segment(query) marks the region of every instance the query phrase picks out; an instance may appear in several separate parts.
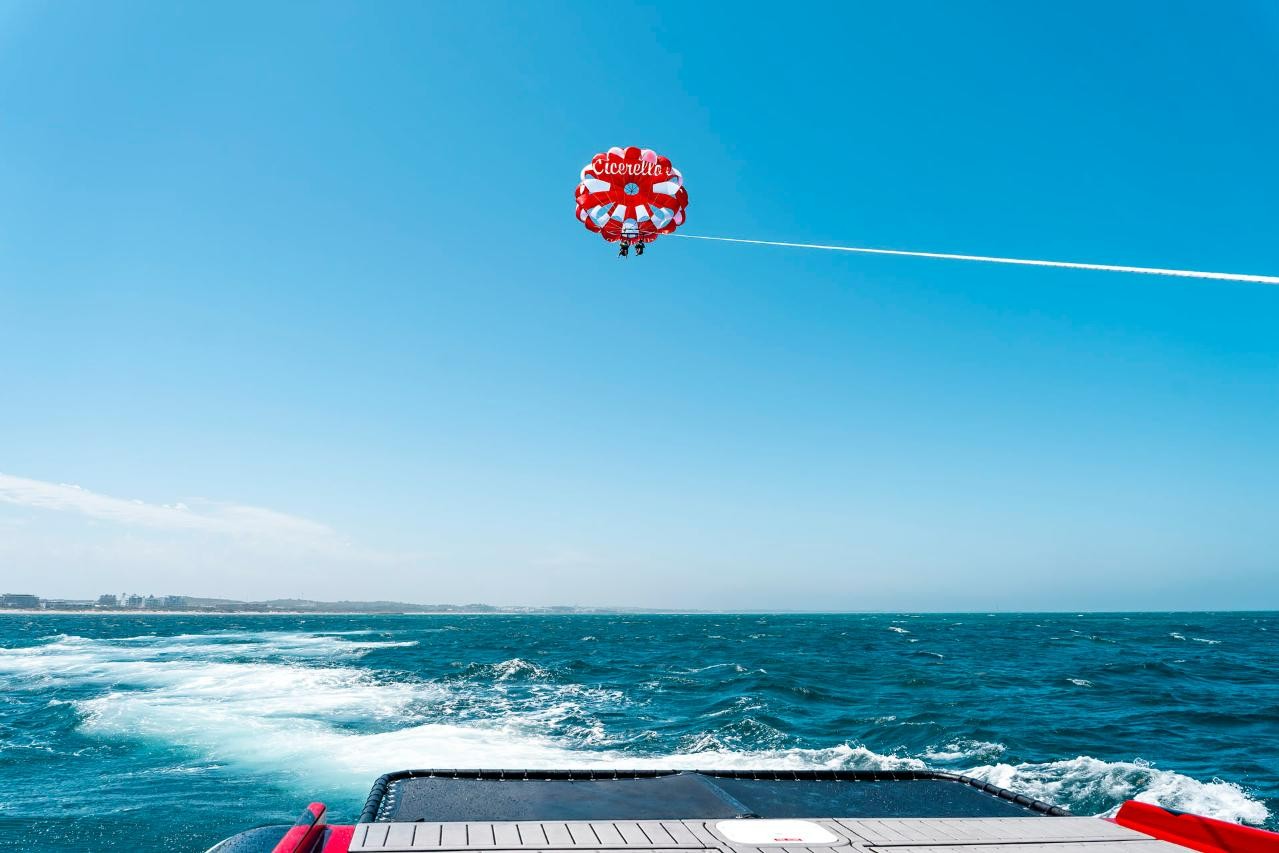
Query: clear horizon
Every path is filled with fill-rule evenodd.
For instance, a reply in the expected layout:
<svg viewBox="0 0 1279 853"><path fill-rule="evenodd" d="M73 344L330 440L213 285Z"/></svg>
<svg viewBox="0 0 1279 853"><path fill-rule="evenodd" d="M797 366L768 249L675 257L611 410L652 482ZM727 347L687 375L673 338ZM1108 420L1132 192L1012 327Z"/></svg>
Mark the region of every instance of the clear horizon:
<svg viewBox="0 0 1279 853"><path fill-rule="evenodd" d="M1154 9L1089 2L1062 7L839 4L791 14L769 6L613 6L626 36L609 35L572 3L266 6L12 2L0 9L0 492L0 589L65 599L101 583L208 597L484 601L756 612L1189 612L1279 609L1279 287L1073 270L993 266L661 238L644 257L624 260L573 218L572 191L583 163L612 145L647 145L671 157L689 186L688 235L1278 275L1279 12L1270 4L1241 2Z"/></svg>
<svg viewBox="0 0 1279 853"><path fill-rule="evenodd" d="M367 600L321 601L298 599L318 604L399 604L417 607L462 607L477 606L498 608L494 611L431 611L417 612L319 611L309 610L287 611L187 611L126 607L110 610L83 610L0 608L0 615L81 615L200 616L261 616L315 613L319 615L398 616L562 616L617 615L631 613L635 615L678 616L772 615L776 616L857 615L942 616L946 615L991 616L1026 615L1121 615L1274 614L1279 610L1244 608L1162 610L1053 609L1025 610L995 608L988 610L894 610L890 609L854 610L789 609L785 610L644 608L619 605L550 604L538 606L487 602L411 602ZM239 600L222 597L208 597L245 604L266 603L281 599ZM580 612L550 612L550 608L578 608ZM67 602L92 600L68 598Z"/></svg>

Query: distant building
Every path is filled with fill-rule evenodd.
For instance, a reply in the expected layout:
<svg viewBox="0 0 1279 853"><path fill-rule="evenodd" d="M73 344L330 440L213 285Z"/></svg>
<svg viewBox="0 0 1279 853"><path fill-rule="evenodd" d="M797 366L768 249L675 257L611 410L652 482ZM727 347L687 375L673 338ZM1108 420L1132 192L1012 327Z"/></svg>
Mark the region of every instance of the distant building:
<svg viewBox="0 0 1279 853"><path fill-rule="evenodd" d="M85 610L90 609L94 606L94 602L90 600L47 599L46 599L42 603L44 608L48 610Z"/></svg>
<svg viewBox="0 0 1279 853"><path fill-rule="evenodd" d="M163 597L163 607L167 609L181 609L186 607L186 600L184 596L178 595L168 595Z"/></svg>
<svg viewBox="0 0 1279 853"><path fill-rule="evenodd" d="M98 596L97 605L100 607L111 608L115 608L119 607L119 597L113 594L106 594Z"/></svg>
<svg viewBox="0 0 1279 853"><path fill-rule="evenodd" d="M17 609L38 609L41 605L40 599L37 595L5 593L0 596L0 608Z"/></svg>
<svg viewBox="0 0 1279 853"><path fill-rule="evenodd" d="M131 594L125 599L124 606L130 608L140 609L144 606L145 600L141 595Z"/></svg>

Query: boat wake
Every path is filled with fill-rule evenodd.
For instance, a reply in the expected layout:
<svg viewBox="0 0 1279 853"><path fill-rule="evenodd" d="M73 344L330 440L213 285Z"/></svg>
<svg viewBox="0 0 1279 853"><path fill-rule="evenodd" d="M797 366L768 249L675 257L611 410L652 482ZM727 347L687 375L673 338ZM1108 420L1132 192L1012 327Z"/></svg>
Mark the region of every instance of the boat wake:
<svg viewBox="0 0 1279 853"><path fill-rule="evenodd" d="M1129 797L1228 820L1262 824L1271 817L1265 804L1234 783L1218 780L1202 781L1137 760L1109 762L1087 756L1037 763L1001 763L1005 746L980 739L942 742L913 754L902 748L878 751L856 740L818 748L774 745L786 737L730 742L709 733L682 742L688 748L660 751L647 733L615 733L632 700L623 692L580 683L557 683L546 668L520 658L482 665L458 664L458 678L423 679L358 665L365 656L415 645L367 634L283 632L227 633L108 640L59 635L29 647L0 649L0 684L8 691L48 694L75 707L78 733L96 740L173 751L175 761L196 761L203 771L265 778L314 794L319 787L336 796L359 797L378 773L409 767L876 769L954 769L1082 814L1105 814ZM776 730L765 718L742 717L741 725Z"/></svg>
<svg viewBox="0 0 1279 853"><path fill-rule="evenodd" d="M968 768L966 774L1044 801L1065 805L1075 813L1112 815L1123 801L1133 799L1224 820L1262 825L1271 814L1264 804L1249 796L1240 786L1220 780L1203 782L1175 772L1158 769L1145 761L1107 762L1086 755L1071 759L1035 764L997 764Z"/></svg>

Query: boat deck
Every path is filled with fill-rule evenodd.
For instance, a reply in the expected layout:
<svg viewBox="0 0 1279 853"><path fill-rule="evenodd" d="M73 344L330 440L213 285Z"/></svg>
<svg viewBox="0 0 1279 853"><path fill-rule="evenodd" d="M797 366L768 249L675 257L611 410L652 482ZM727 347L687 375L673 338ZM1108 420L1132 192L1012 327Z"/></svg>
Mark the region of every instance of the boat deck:
<svg viewBox="0 0 1279 853"><path fill-rule="evenodd" d="M686 853L691 850L725 853L839 853L838 848L848 848L847 853L1185 853L1185 849L1096 818L1060 817L1046 819L1014 818L945 818L815 819L810 822L827 830L835 840L818 843L741 844L726 838L721 821L458 822L376 822L357 825L350 853L389 853L393 851L431 851L435 853L471 853L475 851L520 851L524 853L607 853L624 850L651 853ZM762 826L774 821L751 821Z"/></svg>
<svg viewBox="0 0 1279 853"><path fill-rule="evenodd" d="M614 853L618 851L738 853L1184 853L1186 849L1094 817L1069 817L1063 810L961 775L933 772L787 772L659 771L618 772L433 771L391 773L376 782L352 839L351 853L428 851L435 853Z"/></svg>

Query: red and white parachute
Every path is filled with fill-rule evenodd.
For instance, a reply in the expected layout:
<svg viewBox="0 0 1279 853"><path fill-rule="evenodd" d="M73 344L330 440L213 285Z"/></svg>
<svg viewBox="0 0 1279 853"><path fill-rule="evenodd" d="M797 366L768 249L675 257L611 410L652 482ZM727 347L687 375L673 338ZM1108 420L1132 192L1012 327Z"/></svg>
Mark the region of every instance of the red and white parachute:
<svg viewBox="0 0 1279 853"><path fill-rule="evenodd" d="M668 159L649 149L612 147L607 153L598 154L582 169L575 195L577 218L590 230L599 234L608 242L650 243L663 234L671 234L684 223L688 197L681 174Z"/></svg>
<svg viewBox="0 0 1279 853"><path fill-rule="evenodd" d="M621 255L625 256L631 244L637 244L637 254L643 254L643 244L654 242L658 236L673 234L684 224L688 197L681 174L667 158L650 149L612 147L606 153L596 154L581 171L575 195L577 217L587 228L610 242L622 242ZM910 257L1053 268L1131 273L1178 277L1261 283L1279 285L1279 275L1259 275L976 255L762 240L703 235L677 234L692 240L798 248L887 256Z"/></svg>

